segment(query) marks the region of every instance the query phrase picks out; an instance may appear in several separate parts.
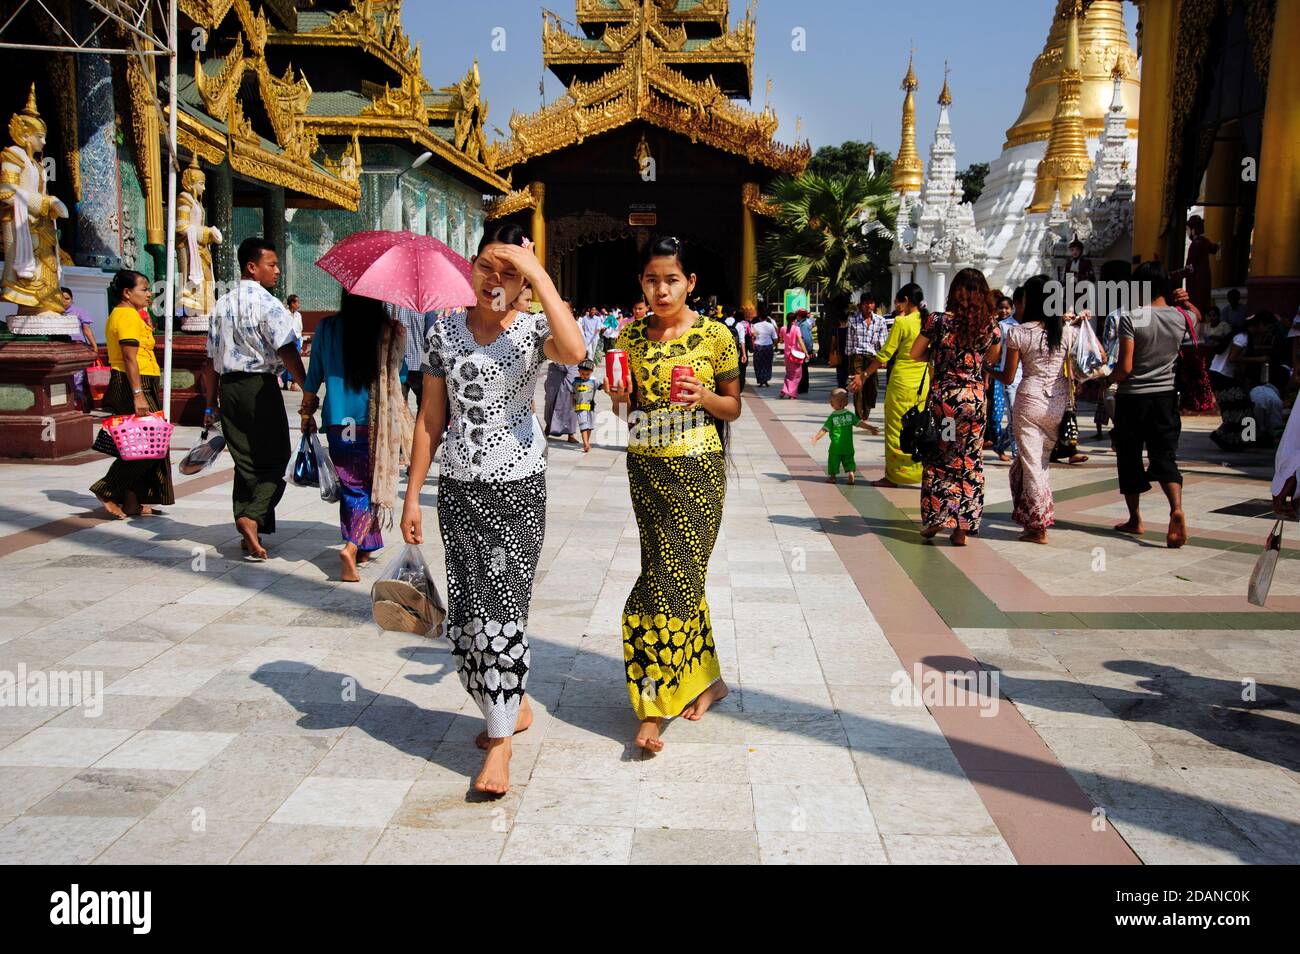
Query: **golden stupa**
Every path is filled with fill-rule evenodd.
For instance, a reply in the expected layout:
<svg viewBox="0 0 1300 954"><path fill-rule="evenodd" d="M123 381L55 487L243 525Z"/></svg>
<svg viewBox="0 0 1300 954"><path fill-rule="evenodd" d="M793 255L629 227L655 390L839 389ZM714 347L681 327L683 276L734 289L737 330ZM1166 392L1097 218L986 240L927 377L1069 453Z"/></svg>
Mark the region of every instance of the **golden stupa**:
<svg viewBox="0 0 1300 954"><path fill-rule="evenodd" d="M1080 63L1079 24L1083 9L1083 0L1061 0L1065 10L1066 36L1062 66L1058 82L1058 96L1045 155L1037 167L1035 193L1028 212L1048 211L1057 197L1064 208L1068 208L1075 198L1083 193L1091 163L1086 144L1086 135L1080 105L1082 82ZM1122 57L1117 57L1112 73L1122 69Z"/></svg>
<svg viewBox="0 0 1300 954"><path fill-rule="evenodd" d="M909 54L908 68L901 87L905 92L901 129L901 138L899 150L893 164L891 180L893 191L902 193L920 192L923 184L923 167L916 147L915 126L915 109L914 92L919 86L913 67L912 58Z"/></svg>
<svg viewBox="0 0 1300 954"><path fill-rule="evenodd" d="M1092 139L1101 135L1113 92L1111 74L1118 56L1123 62L1126 74L1121 93L1131 137L1138 130L1140 86L1136 54L1130 44L1121 0L1094 0L1087 7L1079 27L1079 51L1082 80L1079 98L1079 107L1086 135ZM1058 0L1044 51L1034 60L1021 113L1007 133L1004 149L1034 141L1046 141L1050 135L1052 121L1057 109L1057 96L1069 18L1063 15L1071 0Z"/></svg>

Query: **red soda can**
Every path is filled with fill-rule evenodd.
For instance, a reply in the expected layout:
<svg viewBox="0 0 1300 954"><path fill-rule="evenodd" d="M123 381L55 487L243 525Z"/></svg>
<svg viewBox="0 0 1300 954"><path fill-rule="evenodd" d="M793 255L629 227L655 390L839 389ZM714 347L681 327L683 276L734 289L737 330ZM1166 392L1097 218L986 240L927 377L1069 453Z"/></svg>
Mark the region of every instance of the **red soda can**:
<svg viewBox="0 0 1300 954"><path fill-rule="evenodd" d="M610 349L605 352L605 385L607 389L625 391L630 389L630 374L626 351L619 349Z"/></svg>
<svg viewBox="0 0 1300 954"><path fill-rule="evenodd" d="M691 403L681 395L681 379L693 376L693 365L677 365L672 368L669 401L675 404L684 404Z"/></svg>

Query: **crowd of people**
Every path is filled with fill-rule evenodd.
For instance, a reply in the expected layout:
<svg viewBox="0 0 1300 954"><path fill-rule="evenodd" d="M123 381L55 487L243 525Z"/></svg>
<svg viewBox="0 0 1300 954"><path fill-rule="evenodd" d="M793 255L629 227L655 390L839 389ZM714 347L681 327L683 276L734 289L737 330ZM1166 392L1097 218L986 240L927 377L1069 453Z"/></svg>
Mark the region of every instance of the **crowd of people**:
<svg viewBox="0 0 1300 954"><path fill-rule="evenodd" d="M621 616L624 673L639 748L658 753L665 719L699 719L725 695L704 584L726 497L730 424L739 417L749 363L759 389L771 387L774 350L785 352L780 400L806 394L816 341L809 312L796 310L779 322L752 307L708 313L692 306L691 250L671 235L647 244L640 270L641 300L628 308L590 308L579 316L557 290L519 225L497 223L484 234L472 263L473 306L421 315L346 293L338 313L320 322L304 368L300 318L271 292L280 278L277 250L263 238L248 238L239 247L240 282L213 309L208 337L205 423L220 422L234 465L232 512L247 560L264 561L291 455L282 376L301 389L300 428L308 435L321 423L340 485L340 579L356 582L394 518L409 545L424 542L420 489L440 452L437 513L446 556L447 635L462 685L482 710L484 763L474 787L489 794L508 791L512 737L530 727L528 608L546 528L548 435L579 441L588 452L601 389L615 412L650 424L628 432L626 473L640 537L641 567ZM1110 420L1120 489L1130 512L1118 532L1143 534L1142 496L1157 483L1168 502L1167 546L1180 548L1188 539L1177 454L1181 426L1179 381L1189 345L1222 347L1206 368L1224 417L1218 440L1227 441L1254 398L1249 370L1272 368L1278 332L1263 315L1202 314L1159 263L1140 264L1130 277L1153 291L1148 305L1099 318L1054 308L1047 275L1034 276L1007 298L991 290L980 270L957 272L941 310L930 310L918 284L903 284L886 315L868 292L833 327L826 352L837 376L827 419L812 440L829 437L827 480L856 478L855 432L884 433L884 487L919 486L922 539L948 532L958 547L981 529L986 451L1010 462L1013 517L1025 542L1044 544L1054 519L1050 464L1075 458L1073 359L1084 322L1098 321L1111 364L1096 386L1099 424ZM106 337L111 374L104 405L116 414L150 414L161 406L146 276L123 270L114 279ZM92 490L113 516L141 513L175 500L167 460L116 461ZM1300 431L1292 415L1278 455L1275 508L1294 517ZM597 360L612 347L626 353L627 380L600 379ZM545 364L544 405L539 419L532 396ZM870 422L885 377L881 428ZM1294 361L1276 371L1295 383ZM402 462L408 466L406 494L399 489Z"/></svg>

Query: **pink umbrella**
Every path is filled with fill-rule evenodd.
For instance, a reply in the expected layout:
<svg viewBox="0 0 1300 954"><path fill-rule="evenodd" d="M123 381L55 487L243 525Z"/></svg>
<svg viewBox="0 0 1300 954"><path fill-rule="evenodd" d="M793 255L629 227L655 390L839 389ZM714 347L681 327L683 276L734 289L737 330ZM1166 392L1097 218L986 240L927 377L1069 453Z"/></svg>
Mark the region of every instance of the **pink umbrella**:
<svg viewBox="0 0 1300 954"><path fill-rule="evenodd" d="M378 230L354 233L333 246L316 264L340 282L347 291L418 312L473 305L476 299L470 279L471 263L438 239L409 232Z"/></svg>

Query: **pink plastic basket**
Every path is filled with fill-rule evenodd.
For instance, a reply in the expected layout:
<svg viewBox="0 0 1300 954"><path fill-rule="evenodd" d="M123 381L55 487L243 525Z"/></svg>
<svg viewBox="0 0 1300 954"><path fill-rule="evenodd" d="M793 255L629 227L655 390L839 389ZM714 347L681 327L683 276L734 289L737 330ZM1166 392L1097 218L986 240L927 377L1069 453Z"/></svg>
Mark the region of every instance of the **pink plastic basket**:
<svg viewBox="0 0 1300 954"><path fill-rule="evenodd" d="M158 416L150 415L143 417L131 416L110 419L105 424L118 449L121 459L126 461L164 458L168 456L170 440L174 425Z"/></svg>

